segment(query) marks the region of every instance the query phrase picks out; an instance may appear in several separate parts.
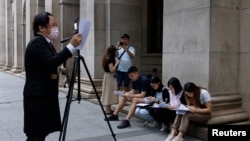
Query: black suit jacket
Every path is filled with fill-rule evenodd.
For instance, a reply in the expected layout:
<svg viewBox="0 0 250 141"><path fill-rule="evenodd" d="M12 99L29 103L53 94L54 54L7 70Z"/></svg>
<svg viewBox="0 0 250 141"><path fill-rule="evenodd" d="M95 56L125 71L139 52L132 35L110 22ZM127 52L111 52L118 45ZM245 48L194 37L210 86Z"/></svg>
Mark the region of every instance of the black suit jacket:
<svg viewBox="0 0 250 141"><path fill-rule="evenodd" d="M42 35L37 34L29 43L27 46L25 54L25 65L26 79L23 93L24 97L23 101L24 111L24 131L27 136L45 136L52 132L61 130L61 124L60 111L58 97L58 66L67 60L72 54L66 47L58 53L55 53L53 49L47 41Z"/></svg>
<svg viewBox="0 0 250 141"><path fill-rule="evenodd" d="M25 56L25 64L26 80L24 88L24 96L38 96L53 95L57 95L58 93L58 66L60 65L73 55L72 54L67 48L64 48L63 50L56 54L55 53L50 45L47 41L42 35L36 34L34 38L30 41L26 49Z"/></svg>

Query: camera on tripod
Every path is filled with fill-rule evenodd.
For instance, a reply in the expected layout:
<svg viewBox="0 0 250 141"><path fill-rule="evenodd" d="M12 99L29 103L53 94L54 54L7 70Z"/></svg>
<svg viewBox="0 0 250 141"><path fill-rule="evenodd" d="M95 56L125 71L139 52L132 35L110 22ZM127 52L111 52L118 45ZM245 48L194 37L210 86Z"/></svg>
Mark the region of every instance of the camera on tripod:
<svg viewBox="0 0 250 141"><path fill-rule="evenodd" d="M79 32L78 26L79 18L76 18L75 22L74 20L74 28L73 35L64 39L59 42L63 43L69 41L73 36Z"/></svg>

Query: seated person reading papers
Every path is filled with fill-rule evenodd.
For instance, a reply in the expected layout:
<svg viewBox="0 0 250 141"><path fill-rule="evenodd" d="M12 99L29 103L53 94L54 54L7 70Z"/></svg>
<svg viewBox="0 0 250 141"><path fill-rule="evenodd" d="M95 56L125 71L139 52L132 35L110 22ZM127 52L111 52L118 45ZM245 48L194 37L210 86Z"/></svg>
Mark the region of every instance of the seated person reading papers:
<svg viewBox="0 0 250 141"><path fill-rule="evenodd" d="M180 114L177 113L175 120L172 126L172 129L170 135L164 140L167 141L183 141L183 137L189 125L189 121L201 122L205 122L206 121L211 117L212 107L211 101L211 97L208 91L202 87L196 86L193 82L189 82L184 85L184 95L187 103L186 107L190 110L184 113Z"/></svg>
<svg viewBox="0 0 250 141"><path fill-rule="evenodd" d="M132 89L128 92L124 92L124 93L120 99L120 100L113 114L112 114L104 120L114 121L118 121L118 115L119 113L125 105L127 101L133 102L132 103L128 113L125 119L120 121L122 122L116 127L119 128L125 128L130 126L130 119L134 113L136 106L137 103L142 102L144 97L149 96L150 96L150 91L149 93L150 87L149 82L150 82L149 78L143 75L140 75L137 68L135 66L131 66L128 70L128 73L129 77L132 81Z"/></svg>
<svg viewBox="0 0 250 141"><path fill-rule="evenodd" d="M141 118L145 120L144 125L145 126L151 127L155 127L159 125L159 123L149 114L149 110L150 106L155 105L159 106L158 105L158 103L163 101L167 99L168 99L169 95L168 90L162 83L159 77L155 76L153 76L150 81L150 85L152 90L152 94L153 96L148 97L144 98L144 99L143 103L138 103L137 106L135 113L137 115Z"/></svg>
<svg viewBox="0 0 250 141"><path fill-rule="evenodd" d="M162 129L161 127L160 131L170 131L170 127L171 125L174 121L176 115L176 111L175 110L180 106L181 102L185 104L185 100L183 94L183 89L181 84L178 78L174 77L173 77L169 79L167 84L168 88L168 95L162 98L158 96L157 97L159 100L160 98L160 103L155 103L149 110L150 115L158 122L161 123Z"/></svg>

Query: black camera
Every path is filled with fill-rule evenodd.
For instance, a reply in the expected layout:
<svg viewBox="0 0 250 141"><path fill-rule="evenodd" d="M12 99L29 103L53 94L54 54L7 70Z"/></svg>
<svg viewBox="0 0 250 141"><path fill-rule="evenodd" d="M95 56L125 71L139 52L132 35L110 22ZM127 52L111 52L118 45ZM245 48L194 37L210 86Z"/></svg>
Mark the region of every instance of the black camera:
<svg viewBox="0 0 250 141"><path fill-rule="evenodd" d="M120 42L119 45L123 46L124 44L124 42Z"/></svg>

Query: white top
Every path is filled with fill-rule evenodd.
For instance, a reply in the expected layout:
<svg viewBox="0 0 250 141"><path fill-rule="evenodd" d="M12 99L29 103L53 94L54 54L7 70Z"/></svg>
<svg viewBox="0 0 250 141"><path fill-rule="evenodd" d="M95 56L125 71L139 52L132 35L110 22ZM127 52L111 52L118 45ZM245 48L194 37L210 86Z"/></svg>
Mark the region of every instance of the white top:
<svg viewBox="0 0 250 141"><path fill-rule="evenodd" d="M121 58L119 63L117 71L118 70L122 72L127 72L128 70L132 65L132 59L128 54L126 51L125 52ZM135 51L134 46L133 48L130 44L128 49L133 55L134 57L135 55ZM122 53L124 50L125 49L121 48L118 50L118 57L117 55L118 59Z"/></svg>
<svg viewBox="0 0 250 141"><path fill-rule="evenodd" d="M211 101L211 97L209 93L206 89L201 89L200 98L200 102L203 106L204 104L205 103Z"/></svg>

